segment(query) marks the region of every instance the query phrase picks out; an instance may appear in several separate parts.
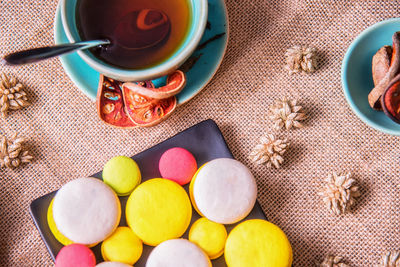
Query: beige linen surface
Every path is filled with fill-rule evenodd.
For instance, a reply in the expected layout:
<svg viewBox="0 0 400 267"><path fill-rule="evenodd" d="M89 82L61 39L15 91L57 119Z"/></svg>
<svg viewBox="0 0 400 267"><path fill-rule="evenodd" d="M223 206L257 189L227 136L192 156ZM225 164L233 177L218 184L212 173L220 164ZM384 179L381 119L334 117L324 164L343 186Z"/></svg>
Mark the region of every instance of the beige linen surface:
<svg viewBox="0 0 400 267"><path fill-rule="evenodd" d="M337 0L333 1L267 0L228 0L227 4L230 18L230 40L225 58L218 72L208 86L190 102L178 108L171 118L160 125L149 129L121 130L110 128L99 121L94 104L74 86L63 70L59 61L55 59L38 64L12 68L0 66L0 70L17 75L26 86L32 105L24 110L11 113L9 117L0 121L0 133L10 135L16 130L27 136L36 160L28 166L15 170L0 169L0 266L51 266L52 261L28 213L28 207L32 200L56 189L68 181L97 172L110 157L117 155L132 155L144 150L198 122L210 118L215 120L220 127L235 157L251 168L257 178L259 189L258 199L270 221L278 225L287 233L294 250L294 266L309 267L321 261L325 254L332 253L343 256L351 266L374 266L381 252L390 249L400 249L400 220L399 137L390 136L369 128L354 115L345 100L341 87L340 72L341 62L346 50L354 38L367 27L385 19L399 16L400 4L396 1ZM53 43L53 23L57 2L40 0L0 0L0 55L20 49ZM267 108L277 97L286 95L298 98L310 116L305 128L288 132L279 132L279 136L288 137L293 144L281 170L271 170L252 164L247 157L260 136L270 132L272 124L266 117ZM362 196L353 213L339 217L333 216L326 210L316 192L328 171L352 171L361 184ZM296 44L312 45L319 49L321 58L319 70L314 74L289 76L283 68L285 49Z"/></svg>

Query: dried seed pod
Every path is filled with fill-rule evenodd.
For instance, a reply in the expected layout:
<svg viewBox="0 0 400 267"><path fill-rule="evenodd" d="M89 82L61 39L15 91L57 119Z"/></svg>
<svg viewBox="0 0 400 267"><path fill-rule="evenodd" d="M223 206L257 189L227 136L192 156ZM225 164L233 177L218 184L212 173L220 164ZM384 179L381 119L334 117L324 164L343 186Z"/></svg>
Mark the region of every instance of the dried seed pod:
<svg viewBox="0 0 400 267"><path fill-rule="evenodd" d="M18 110L30 105L27 98L26 93L22 90L24 90L24 86L20 83L18 83L17 79L13 77L9 78L5 73L0 73L0 112L2 117L6 117L9 110Z"/></svg>
<svg viewBox="0 0 400 267"><path fill-rule="evenodd" d="M324 188L318 193L322 198L327 207L333 214L338 215L347 213L355 203L355 198L360 196L359 188L355 185L357 181L351 177L351 173L342 174L338 174L334 172L333 173L328 175L328 176L325 180L326 183Z"/></svg>
<svg viewBox="0 0 400 267"><path fill-rule="evenodd" d="M317 67L317 56L316 49L312 47L303 46L295 46L288 49L285 54L286 58L286 64L285 69L289 71L290 74L297 73L303 71L307 73L311 73L315 71Z"/></svg>
<svg viewBox="0 0 400 267"><path fill-rule="evenodd" d="M400 250L396 251L392 251L388 252L384 255L382 257L377 267L400 267Z"/></svg>
<svg viewBox="0 0 400 267"><path fill-rule="evenodd" d="M29 151L24 149L23 144L25 141L25 139L17 136L16 132L9 141L5 136L0 135L0 167L14 168L19 167L21 163L28 163L32 161L33 157L29 153Z"/></svg>
<svg viewBox="0 0 400 267"><path fill-rule="evenodd" d="M301 106L297 105L297 101L289 99L284 97L271 106L270 105L269 112L270 113L269 117L274 123L274 128L278 130L284 128L288 130L292 128L299 128L304 127L300 121L305 120L307 117L303 111Z"/></svg>
<svg viewBox="0 0 400 267"><path fill-rule="evenodd" d="M289 146L289 142L285 139L280 139L276 138L276 136L272 134L269 134L265 137L261 137L260 142L250 153L249 158L257 164L265 164L269 169L273 166L278 169L279 169L284 160L283 155L287 150Z"/></svg>
<svg viewBox="0 0 400 267"><path fill-rule="evenodd" d="M350 266L342 262L343 258L343 257L329 255L327 256L326 256L324 260L320 265L320 267L348 267Z"/></svg>

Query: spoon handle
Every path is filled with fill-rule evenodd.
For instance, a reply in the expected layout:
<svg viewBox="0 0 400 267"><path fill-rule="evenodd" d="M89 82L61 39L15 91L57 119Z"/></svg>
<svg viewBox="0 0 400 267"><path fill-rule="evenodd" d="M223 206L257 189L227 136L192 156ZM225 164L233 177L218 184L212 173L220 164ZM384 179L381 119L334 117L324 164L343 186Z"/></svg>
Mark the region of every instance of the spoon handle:
<svg viewBox="0 0 400 267"><path fill-rule="evenodd" d="M94 41L89 41L57 45L31 49L17 52L7 55L1 60L3 64L14 65L19 65L23 64L34 63L46 59L54 57L73 52L73 51L86 49L106 44L110 44L110 40L92 40Z"/></svg>

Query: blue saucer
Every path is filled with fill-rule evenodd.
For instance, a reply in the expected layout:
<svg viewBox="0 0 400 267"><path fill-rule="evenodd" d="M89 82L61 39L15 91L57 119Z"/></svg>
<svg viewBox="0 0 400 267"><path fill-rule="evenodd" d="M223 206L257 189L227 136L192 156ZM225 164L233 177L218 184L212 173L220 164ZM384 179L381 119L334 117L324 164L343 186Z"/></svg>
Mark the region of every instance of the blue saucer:
<svg viewBox="0 0 400 267"><path fill-rule="evenodd" d="M346 99L348 103L356 115L366 124L382 132L394 135L400 135L400 125L394 122L381 111L374 110L369 106L368 99L368 95L374 86L372 76L372 57L383 45L392 45L392 35L400 29L400 18L394 18L377 23L362 32L353 42L348 49L342 63L342 85Z"/></svg>
<svg viewBox="0 0 400 267"><path fill-rule="evenodd" d="M180 68L186 73L187 79L187 84L183 91L177 95L178 104L182 104L194 97L199 92L205 87L212 78L220 65L226 50L229 32L227 12L224 0L208 0L208 20L207 27L197 49L188 60ZM79 57L77 53L72 53L59 58L65 71L70 78L80 90L95 102L96 98L100 74L89 66ZM61 15L58 7L56 14L54 30L55 44L65 43L69 43L64 31L61 20ZM165 82L165 77L153 81L156 87L162 86Z"/></svg>

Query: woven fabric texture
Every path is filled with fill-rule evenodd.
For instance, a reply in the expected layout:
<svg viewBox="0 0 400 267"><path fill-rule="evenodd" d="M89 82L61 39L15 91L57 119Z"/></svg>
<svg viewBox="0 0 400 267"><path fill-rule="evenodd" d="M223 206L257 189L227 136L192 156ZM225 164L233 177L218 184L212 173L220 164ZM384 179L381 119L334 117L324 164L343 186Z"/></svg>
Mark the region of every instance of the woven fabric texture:
<svg viewBox="0 0 400 267"><path fill-rule="evenodd" d="M32 200L56 189L72 179L87 176L100 170L107 160L116 155L134 155L205 119L214 119L221 129L235 157L250 167L257 179L259 190L258 198L270 221L278 225L287 233L294 250L294 266L307 267L316 265L328 253L343 256L351 266L372 266L376 264L381 253L387 250L400 248L400 215L399 138L381 133L368 127L355 116L347 104L341 87L340 72L341 62L350 43L363 30L377 22L400 15L399 2L390 0L337 0L333 1L311 0L227 0L230 26L230 38L227 53L219 70L208 86L192 100L182 106L165 122L152 128L128 130L110 128L99 121L94 104L74 86L65 73L58 59L14 68L0 66L0 70L18 77L26 86L32 105L26 109L13 112L5 119L0 119L0 133L10 136L15 130L27 137L35 162L17 170L0 169L0 266L52 266L52 261L28 212L29 205ZM0 55L24 48L53 44L53 24L57 1L23 0L0 0ZM247 157L260 136L272 131L272 123L267 117L267 109L278 97L289 96L298 99L309 115L303 129L276 132L279 136L288 138L292 144L281 170L270 169L255 165ZM352 213L341 217L332 216L324 206L317 192L329 171L352 171L361 186L362 195ZM283 67L285 49L297 44L315 46L320 52L319 70L312 75L300 74L290 76Z"/></svg>

